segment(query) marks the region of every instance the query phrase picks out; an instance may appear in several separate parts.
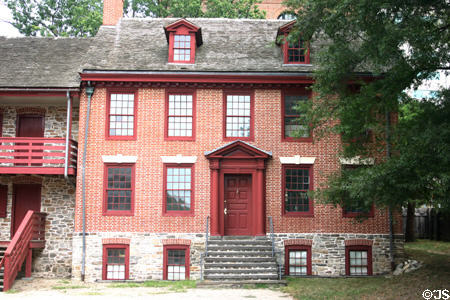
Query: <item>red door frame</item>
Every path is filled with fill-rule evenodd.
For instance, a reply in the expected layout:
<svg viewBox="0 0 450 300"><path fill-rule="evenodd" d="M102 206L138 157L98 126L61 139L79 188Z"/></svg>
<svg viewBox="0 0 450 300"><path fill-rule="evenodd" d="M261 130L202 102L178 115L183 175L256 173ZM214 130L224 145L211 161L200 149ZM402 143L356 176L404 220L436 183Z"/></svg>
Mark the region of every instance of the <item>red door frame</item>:
<svg viewBox="0 0 450 300"><path fill-rule="evenodd" d="M210 234L216 236L224 236L224 186L225 174L250 174L252 178L252 190L251 205L252 209L250 230L252 236L262 236L266 235L265 220L265 170L266 166L265 161L271 157L271 154L255 147L249 144L238 140L230 143L226 145L206 154L206 157L210 160L211 178L211 225Z"/></svg>
<svg viewBox="0 0 450 300"><path fill-rule="evenodd" d="M42 192L42 184L37 184L32 183L34 184L13 184L13 198L11 210L11 224L10 228L11 240L14 236L14 231L16 219L15 214L15 210L17 203L17 196L16 198L17 192L17 186L28 186L32 185L36 186L40 186L39 195L39 206L41 209L42 199L41 200Z"/></svg>

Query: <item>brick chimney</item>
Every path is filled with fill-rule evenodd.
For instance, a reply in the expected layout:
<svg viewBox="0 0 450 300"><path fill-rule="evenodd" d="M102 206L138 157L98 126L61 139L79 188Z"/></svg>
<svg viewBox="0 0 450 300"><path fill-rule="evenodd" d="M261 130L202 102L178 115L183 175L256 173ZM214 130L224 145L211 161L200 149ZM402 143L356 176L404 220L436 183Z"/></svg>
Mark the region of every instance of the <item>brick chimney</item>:
<svg viewBox="0 0 450 300"><path fill-rule="evenodd" d="M103 25L110 25L115 26L123 15L123 7L124 5L123 0L104 0L103 11Z"/></svg>

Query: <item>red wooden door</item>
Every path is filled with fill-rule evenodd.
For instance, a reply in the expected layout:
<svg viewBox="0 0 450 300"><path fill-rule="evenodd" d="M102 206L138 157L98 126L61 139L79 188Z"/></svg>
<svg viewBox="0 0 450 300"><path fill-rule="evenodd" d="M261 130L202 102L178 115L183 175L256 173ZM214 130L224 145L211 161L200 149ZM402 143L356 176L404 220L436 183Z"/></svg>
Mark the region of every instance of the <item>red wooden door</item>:
<svg viewBox="0 0 450 300"><path fill-rule="evenodd" d="M226 209L224 235L251 235L251 202L252 196L251 175L225 175L225 183L224 185L225 189L224 206Z"/></svg>
<svg viewBox="0 0 450 300"><path fill-rule="evenodd" d="M37 115L19 115L18 120L16 136L19 137L44 137L44 117ZM26 146L24 145L35 146L42 146L42 143L35 143L31 145L22 143L18 143L15 145L19 145ZM30 157L28 156L20 157L15 157L18 159L26 159ZM40 156L32 157L34 159L42 159L41 155ZM40 166L43 164L37 163L36 164L32 164L32 166ZM17 150L17 152L27 152L27 150ZM32 152L42 152L42 150L32 150ZM18 166L23 166L28 164L19 163Z"/></svg>
<svg viewBox="0 0 450 300"><path fill-rule="evenodd" d="M41 184L14 184L14 197L12 211L13 209L12 220L12 236L16 232L25 216L28 210L40 211L41 201Z"/></svg>

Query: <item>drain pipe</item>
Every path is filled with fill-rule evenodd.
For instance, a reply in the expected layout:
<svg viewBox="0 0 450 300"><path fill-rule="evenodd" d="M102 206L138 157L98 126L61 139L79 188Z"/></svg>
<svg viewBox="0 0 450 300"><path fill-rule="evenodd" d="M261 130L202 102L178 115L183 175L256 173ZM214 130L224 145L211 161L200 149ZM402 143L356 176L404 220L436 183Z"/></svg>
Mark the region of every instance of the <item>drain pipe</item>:
<svg viewBox="0 0 450 300"><path fill-rule="evenodd" d="M394 255L395 247L394 243L393 212L393 208L391 204L389 204L388 208L388 212L389 240L389 248L390 258L391 270L393 271L395 268L395 262ZM390 113L386 108L385 115L385 119L386 125L385 123L386 139L386 157L388 161L391 157L391 128Z"/></svg>
<svg viewBox="0 0 450 300"><path fill-rule="evenodd" d="M69 182L73 184L71 181L68 176L69 158L69 148L70 150L69 144L70 132L71 112L71 108L72 106L70 92L68 89L66 93L67 101L67 108L66 129L65 150L65 158L64 175L65 179Z"/></svg>
<svg viewBox="0 0 450 300"><path fill-rule="evenodd" d="M81 277L81 281L85 281L85 276L86 254L86 185L85 174L87 153L88 135L90 115L91 103L91 99L94 92L94 87L90 87L90 82L88 82L88 86L86 88L86 94L88 98L85 126L84 139L83 153L82 166L82 256Z"/></svg>

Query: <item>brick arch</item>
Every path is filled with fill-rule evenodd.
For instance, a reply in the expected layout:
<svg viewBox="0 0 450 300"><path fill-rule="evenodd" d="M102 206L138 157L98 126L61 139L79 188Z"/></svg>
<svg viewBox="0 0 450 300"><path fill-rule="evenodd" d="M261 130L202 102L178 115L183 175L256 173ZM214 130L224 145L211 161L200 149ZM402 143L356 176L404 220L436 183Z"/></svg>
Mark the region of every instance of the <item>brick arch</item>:
<svg viewBox="0 0 450 300"><path fill-rule="evenodd" d="M363 239L352 239L350 240L345 240L345 246L372 246L373 244L373 240Z"/></svg>
<svg viewBox="0 0 450 300"><path fill-rule="evenodd" d="M131 239L127 238L106 238L102 239L102 244L120 244L129 245L131 241Z"/></svg>
<svg viewBox="0 0 450 300"><path fill-rule="evenodd" d="M13 184L42 184L43 179L41 178L43 177L31 176L17 176L12 179Z"/></svg>
<svg viewBox="0 0 450 300"><path fill-rule="evenodd" d="M45 116L46 112L46 109L41 107L21 107L16 109L16 113L19 115L31 114L34 115Z"/></svg>
<svg viewBox="0 0 450 300"><path fill-rule="evenodd" d="M313 240L307 239L289 239L284 241L284 245L287 246L295 245L302 246L312 246Z"/></svg>
<svg viewBox="0 0 450 300"><path fill-rule="evenodd" d="M191 244L191 240L185 239L163 239L162 242L163 245L183 245L190 246Z"/></svg>

